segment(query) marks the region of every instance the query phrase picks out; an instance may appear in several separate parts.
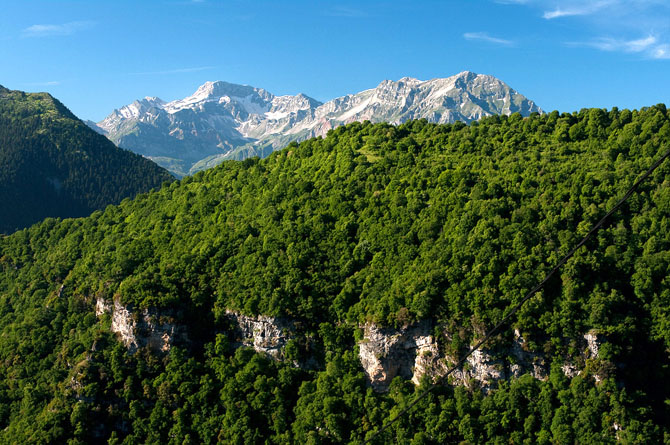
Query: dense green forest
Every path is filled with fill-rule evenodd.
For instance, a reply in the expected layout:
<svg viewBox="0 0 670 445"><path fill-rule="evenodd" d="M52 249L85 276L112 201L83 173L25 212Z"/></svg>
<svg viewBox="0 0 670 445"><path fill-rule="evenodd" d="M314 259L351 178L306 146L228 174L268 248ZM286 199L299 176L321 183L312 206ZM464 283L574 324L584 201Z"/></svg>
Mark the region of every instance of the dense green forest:
<svg viewBox="0 0 670 445"><path fill-rule="evenodd" d="M0 233L9 233L28 226L47 217L74 217L87 215L110 204L117 204L123 199L160 186L164 182L173 179L167 172L150 161L129 151L120 149L103 136L99 135L78 119L58 101L46 93L27 93L9 90L0 86Z"/></svg>
<svg viewBox="0 0 670 445"><path fill-rule="evenodd" d="M399 125L354 123L271 154L268 158L229 162L79 219L50 219L0 240L0 441L18 443L361 443L426 388L396 377L387 393L376 393L367 383L357 355L363 322L398 327L428 318L458 334L439 340L458 354L468 349L564 255L670 145L670 112L662 104L637 111L588 109L577 112L489 117L473 124L437 125L418 120ZM670 440L670 164L665 163L541 292L529 301L493 343L504 345L515 328L550 360L550 373L545 381L528 375L503 382L487 395L475 388L443 385L421 401L409 415L376 439L375 443L441 444L446 443L659 443ZM188 332L190 343L160 354L143 347L131 354L110 331L110 316L95 317L96 299L115 300L131 308L169 311ZM225 310L287 317L301 324L301 337L286 348L289 359L311 355L318 364L314 369L296 367L293 360L276 361L247 348L235 348ZM560 369L566 359L578 355L576 339L590 330L606 339L597 360L589 361L580 375L568 379Z"/></svg>

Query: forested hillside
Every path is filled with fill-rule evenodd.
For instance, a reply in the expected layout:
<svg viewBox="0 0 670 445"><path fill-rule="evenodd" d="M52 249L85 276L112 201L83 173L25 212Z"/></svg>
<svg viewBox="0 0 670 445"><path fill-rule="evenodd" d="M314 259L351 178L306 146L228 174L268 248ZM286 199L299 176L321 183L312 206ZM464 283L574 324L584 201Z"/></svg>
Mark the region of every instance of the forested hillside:
<svg viewBox="0 0 670 445"><path fill-rule="evenodd" d="M85 216L97 209L103 209L106 205L119 203L122 199L160 186L163 181L169 181L173 179L167 172L152 162L126 150L119 149L103 136L99 135L78 119L58 101L46 93L27 94L22 92L9 90L0 86L0 233L8 233L27 226L48 217L70 217Z"/></svg>
<svg viewBox="0 0 670 445"><path fill-rule="evenodd" d="M403 408L429 383L427 376L419 387L397 376L386 393L371 389L358 356L365 324L399 328L430 319L441 348L461 356L568 251L670 145L670 113L662 104L638 111L587 109L571 114L493 116L472 124L437 125L417 120L400 125L355 123L330 131L326 137L292 144L262 160L231 161L80 219L50 219L0 240L0 441L22 443L338 443L360 443ZM412 412L379 437L374 443L658 443L670 440L670 277L670 163L662 165L586 247L582 248L492 342L502 352L518 329L529 352L546 356L550 370L545 379L526 375L504 381L487 393L474 386L445 385L421 401ZM137 321L150 312L185 330L188 340L160 352L147 346L130 350L110 331L119 321L95 307L104 303L130 309ZM237 345L228 313L282 317L295 323L297 336L287 344L281 361ZM579 338L589 331L603 339L596 357L581 362L579 375L564 372L565 363L580 361Z"/></svg>

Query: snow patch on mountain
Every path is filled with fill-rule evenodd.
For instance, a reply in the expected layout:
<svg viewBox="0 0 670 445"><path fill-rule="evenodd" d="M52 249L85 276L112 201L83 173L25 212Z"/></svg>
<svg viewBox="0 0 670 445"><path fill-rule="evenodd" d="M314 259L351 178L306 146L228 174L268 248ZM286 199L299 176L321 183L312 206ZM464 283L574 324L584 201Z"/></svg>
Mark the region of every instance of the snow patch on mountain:
<svg viewBox="0 0 670 445"><path fill-rule="evenodd" d="M178 175L188 174L226 159L237 159L257 155L264 156L290 142L324 135L332 128L355 121L387 122L397 124L414 119L426 119L431 122L447 123L459 120L468 122L492 115L519 112L524 115L542 111L538 106L495 77L465 71L454 76L424 81L406 76L397 81L384 80L377 87L322 103L303 94L276 96L263 89L220 81L203 83L191 96L167 103L156 97L147 97L115 110L97 125L109 138L120 146L152 158Z"/></svg>

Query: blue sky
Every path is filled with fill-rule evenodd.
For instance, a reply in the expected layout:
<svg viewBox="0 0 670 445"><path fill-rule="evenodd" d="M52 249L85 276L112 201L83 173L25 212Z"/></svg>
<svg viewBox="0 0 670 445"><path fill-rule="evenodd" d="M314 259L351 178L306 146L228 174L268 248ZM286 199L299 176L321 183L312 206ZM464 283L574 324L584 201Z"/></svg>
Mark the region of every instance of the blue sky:
<svg viewBox="0 0 670 445"><path fill-rule="evenodd" d="M275 94L294 94L301 92L322 101L376 86L380 81L408 76L424 79L446 77L465 70L494 75L548 110L573 111L586 107L638 108L662 102L670 105L670 0L563 0L361 1L289 0L59 1L0 1L0 84L12 89L50 92L81 118L99 120L118 107L145 96L157 96L167 101L185 97L207 80L222 80L261 87Z"/></svg>

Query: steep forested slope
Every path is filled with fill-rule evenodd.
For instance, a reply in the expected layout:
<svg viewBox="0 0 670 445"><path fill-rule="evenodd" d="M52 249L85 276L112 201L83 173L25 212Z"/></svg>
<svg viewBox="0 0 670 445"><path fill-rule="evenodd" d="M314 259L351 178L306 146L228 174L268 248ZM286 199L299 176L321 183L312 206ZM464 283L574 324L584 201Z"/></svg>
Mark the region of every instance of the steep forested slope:
<svg viewBox="0 0 670 445"><path fill-rule="evenodd" d="M145 192L172 178L167 172L150 161L132 153L118 148L78 119L58 101L46 93L30 94L6 89L0 86L0 233L7 233L27 226L49 216L67 217L84 216L107 205L119 203L124 197L131 197L140 192Z"/></svg>
<svg viewBox="0 0 670 445"><path fill-rule="evenodd" d="M331 131L327 136L292 145L263 159L229 162L80 219L47 221L0 240L0 434L3 440L20 442L107 441L111 443L265 443L358 443L409 403L417 392L412 383L396 377L386 394L369 388L358 355L364 324L399 328L426 319L433 321L440 346L458 357L573 246L670 143L670 113L661 105L637 111L592 109L570 114L494 117L472 124L435 125L419 120L400 125L356 123ZM670 165L664 164L586 248L582 249L493 342L503 352L517 329L530 353L542 354L550 364L547 377L538 379L529 374L502 382L486 395L476 387L444 386L426 398L409 415L378 439L378 443L561 443L660 442L669 437L670 260ZM189 340L163 353L144 346L130 352L109 330L120 322L93 307L106 301L140 314L159 313L186 331ZM236 344L228 312L285 317L295 323L300 334L286 345L284 361L276 361ZM588 331L602 339L597 356L582 362L579 375L565 371L564 364L579 360L579 338Z"/></svg>

